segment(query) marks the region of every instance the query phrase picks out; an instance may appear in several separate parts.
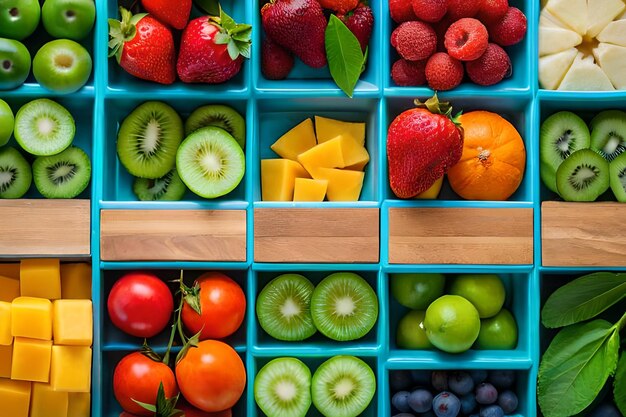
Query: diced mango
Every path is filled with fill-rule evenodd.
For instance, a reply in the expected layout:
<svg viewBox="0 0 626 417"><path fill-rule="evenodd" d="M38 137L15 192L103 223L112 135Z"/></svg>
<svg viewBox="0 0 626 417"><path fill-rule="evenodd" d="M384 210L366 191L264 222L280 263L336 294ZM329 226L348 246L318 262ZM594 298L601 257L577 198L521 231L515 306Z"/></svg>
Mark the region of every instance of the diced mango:
<svg viewBox="0 0 626 417"><path fill-rule="evenodd" d="M295 182L295 178L310 178L310 176L304 168L297 162L287 159L266 159L261 161L262 197L262 201L292 201Z"/></svg>
<svg viewBox="0 0 626 417"><path fill-rule="evenodd" d="M90 393L68 393L68 408L67 417L85 417L89 416L91 404L90 403L91 396Z"/></svg>
<svg viewBox="0 0 626 417"><path fill-rule="evenodd" d="M0 276L0 301L11 302L16 298L20 296L20 284L19 279L15 279L10 277L4 276Z"/></svg>
<svg viewBox="0 0 626 417"><path fill-rule="evenodd" d="M294 201L323 202L325 197L328 184L328 181L324 180L307 179L301 178L295 178Z"/></svg>
<svg viewBox="0 0 626 417"><path fill-rule="evenodd" d="M68 392L57 392L53 390L50 384L36 383L32 384L31 402L30 417L67 417L68 413ZM85 413L85 417L89 416Z"/></svg>
<svg viewBox="0 0 626 417"><path fill-rule="evenodd" d="M13 349L13 345L5 346L0 345L0 378L10 378L11 376L12 355Z"/></svg>
<svg viewBox="0 0 626 417"><path fill-rule="evenodd" d="M283 158L297 161L297 156L302 153L313 147L317 144L312 120L310 118L305 120L278 139L275 143L271 145L271 149L277 154Z"/></svg>
<svg viewBox="0 0 626 417"><path fill-rule="evenodd" d="M20 276L20 283L21 295L25 296L52 299L61 299L61 293L60 263L59 259L27 259L21 261Z"/></svg>
<svg viewBox="0 0 626 417"><path fill-rule="evenodd" d="M53 304L53 327L54 343L58 345L87 346L91 346L93 337L93 333L92 304L91 300L56 300Z"/></svg>
<svg viewBox="0 0 626 417"><path fill-rule="evenodd" d="M52 304L49 300L41 298L25 297L17 297L12 304L12 332L13 336L45 340L52 340Z"/></svg>
<svg viewBox="0 0 626 417"><path fill-rule="evenodd" d="M358 201L362 189L364 177L364 172L335 169L321 168L316 171L315 179L323 179L328 180L327 197L329 201Z"/></svg>
<svg viewBox="0 0 626 417"><path fill-rule="evenodd" d="M54 391L79 392L90 392L91 380L91 368L92 350L88 347L64 346L53 346L50 377L50 382Z"/></svg>
<svg viewBox="0 0 626 417"><path fill-rule="evenodd" d="M90 265L86 263L61 264L61 276L62 298L65 299L91 299L91 290L92 270Z"/></svg>
<svg viewBox="0 0 626 417"><path fill-rule="evenodd" d="M323 143L332 139L340 135L349 135L358 142L361 146L365 146L365 131L366 123L358 123L348 122L316 116L315 117L315 125L318 143Z"/></svg>
<svg viewBox="0 0 626 417"><path fill-rule="evenodd" d="M11 372L11 379L38 382L49 382L51 361L52 341L46 341L16 337L14 341L13 358Z"/></svg>
<svg viewBox="0 0 626 417"><path fill-rule="evenodd" d="M370 159L370 156L365 147L356 142L350 135L340 135L342 147L342 153L346 169L358 171L363 171Z"/></svg>
<svg viewBox="0 0 626 417"><path fill-rule="evenodd" d="M0 345L8 346L13 343L12 326L12 304L7 302L0 302Z"/></svg>
<svg viewBox="0 0 626 417"><path fill-rule="evenodd" d="M0 263L0 276L2 276L14 279L19 280L20 276L20 264L18 263Z"/></svg>
<svg viewBox="0 0 626 417"><path fill-rule="evenodd" d="M31 393L31 382L15 381L7 379L0 379L0 417L28 417Z"/></svg>
<svg viewBox="0 0 626 417"><path fill-rule="evenodd" d="M298 156L298 160L311 176L314 176L314 171L320 168L344 168L345 164L343 156L342 143L340 136L335 138L324 143L320 144Z"/></svg>

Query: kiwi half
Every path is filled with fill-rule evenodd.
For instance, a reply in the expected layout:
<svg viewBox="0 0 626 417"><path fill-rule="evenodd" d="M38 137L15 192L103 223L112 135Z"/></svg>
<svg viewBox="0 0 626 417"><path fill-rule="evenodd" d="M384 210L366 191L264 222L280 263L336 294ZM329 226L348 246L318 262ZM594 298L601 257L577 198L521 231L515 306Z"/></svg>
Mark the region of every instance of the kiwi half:
<svg viewBox="0 0 626 417"><path fill-rule="evenodd" d="M616 198L620 202L626 202L626 153L623 153L612 160L609 167L610 182L610 186Z"/></svg>
<svg viewBox="0 0 626 417"><path fill-rule="evenodd" d="M590 123L591 129L591 149L597 152L607 160L612 161L618 156L626 151L626 112L615 110L608 110L600 113L595 116Z"/></svg>
<svg viewBox="0 0 626 417"><path fill-rule="evenodd" d="M59 198L68 199L76 197L82 193L87 187L91 178L91 166L90 159L83 150L77 147L71 147L57 155L42 157L38 157L33 164L33 174L36 187L41 194L46 198L59 199Z"/></svg>
<svg viewBox="0 0 626 417"><path fill-rule="evenodd" d="M49 99L36 99L22 106L17 113L15 119L14 135L19 145L30 154L38 156L48 156L57 154L69 147L75 137L75 122L70 112L63 106Z"/></svg>
<svg viewBox="0 0 626 417"><path fill-rule="evenodd" d="M308 367L297 358L276 358L263 366L255 378L254 389L255 402L267 417L305 417L311 405L311 373Z"/></svg>
<svg viewBox="0 0 626 417"><path fill-rule="evenodd" d="M201 128L211 126L219 127L225 130L233 136L242 149L245 149L246 129L246 125L245 120L240 113L231 107L224 105L205 105L193 111L185 123L185 134L188 135Z"/></svg>
<svg viewBox="0 0 626 417"><path fill-rule="evenodd" d="M609 165L607 161L597 153L589 149L584 149L575 152L563 162L557 171L556 177L558 193L565 201L594 201L609 188Z"/></svg>
<svg viewBox="0 0 626 417"><path fill-rule="evenodd" d="M185 185L182 181L176 169L173 169L163 177L157 179L135 178L133 186L133 191L140 201L178 201L182 199L187 189Z"/></svg>
<svg viewBox="0 0 626 417"><path fill-rule="evenodd" d="M154 101L148 101L138 106L125 118L120 127L117 142L117 152L121 163L133 176L141 178L156 179L163 177L175 167L176 152L183 138L183 124L181 118L172 107L162 102Z"/></svg>
<svg viewBox="0 0 626 417"><path fill-rule="evenodd" d="M180 146L176 156L176 167L182 180L193 193L205 198L216 198L227 194L236 188L243 178L245 171L245 156L242 149L231 135L223 129L216 127L205 127L196 131L186 138Z"/></svg>
<svg viewBox="0 0 626 417"><path fill-rule="evenodd" d="M0 199L15 199L20 198L28 192L32 182L32 173L30 164L26 160L19 151L11 147L0 148Z"/></svg>

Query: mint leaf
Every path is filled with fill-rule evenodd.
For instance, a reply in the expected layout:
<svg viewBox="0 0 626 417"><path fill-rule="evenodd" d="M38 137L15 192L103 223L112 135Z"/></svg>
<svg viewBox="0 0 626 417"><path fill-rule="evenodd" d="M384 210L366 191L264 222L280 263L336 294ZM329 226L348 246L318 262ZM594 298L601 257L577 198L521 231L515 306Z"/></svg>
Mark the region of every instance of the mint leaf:
<svg viewBox="0 0 626 417"><path fill-rule="evenodd" d="M219 16L220 10L220 5L218 0L195 0L195 4L201 9L209 15L214 16Z"/></svg>
<svg viewBox="0 0 626 417"><path fill-rule="evenodd" d="M544 417L564 417L576 414L583 410L590 405L615 369L618 357L619 339L617 328L604 320L595 320L588 323L569 326L561 330L553 340L542 358L539 368L537 387L538 402Z"/></svg>
<svg viewBox="0 0 626 417"><path fill-rule="evenodd" d="M596 316L626 297L626 274L617 274L605 272L599 272L583 276L559 288L547 300L542 310L542 322L544 326L550 328L561 327L587 320Z"/></svg>
<svg viewBox="0 0 626 417"><path fill-rule="evenodd" d="M341 20L332 14L325 33L325 48L331 74L338 87L351 98L360 76L364 60L363 52L357 39Z"/></svg>
<svg viewBox="0 0 626 417"><path fill-rule="evenodd" d="M614 383L614 400L616 405L623 415L626 415L626 352L623 352L617 366Z"/></svg>

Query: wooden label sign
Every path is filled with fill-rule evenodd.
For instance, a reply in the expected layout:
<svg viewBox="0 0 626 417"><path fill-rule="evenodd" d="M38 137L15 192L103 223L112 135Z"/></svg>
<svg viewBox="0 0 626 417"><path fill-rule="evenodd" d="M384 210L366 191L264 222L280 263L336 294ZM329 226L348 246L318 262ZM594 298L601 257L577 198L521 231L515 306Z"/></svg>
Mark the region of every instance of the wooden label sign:
<svg viewBox="0 0 626 417"><path fill-rule="evenodd" d="M254 212L254 257L256 262L288 263L379 263L379 209L375 208L257 208Z"/></svg>

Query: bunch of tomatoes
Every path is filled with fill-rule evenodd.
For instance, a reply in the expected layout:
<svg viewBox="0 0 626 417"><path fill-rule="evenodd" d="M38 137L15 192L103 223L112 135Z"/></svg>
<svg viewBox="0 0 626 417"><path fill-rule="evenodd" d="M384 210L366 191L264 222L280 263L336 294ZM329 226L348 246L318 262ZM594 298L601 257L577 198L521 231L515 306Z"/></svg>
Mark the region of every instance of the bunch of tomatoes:
<svg viewBox="0 0 626 417"><path fill-rule="evenodd" d="M244 391L246 383L246 371L239 354L229 345L219 340L228 337L237 331L245 318L246 302L245 294L239 284L225 274L217 272L205 273L195 280L193 287L187 287L183 282L182 271L180 279L175 281L179 286L176 296L180 297L176 310L174 306L174 297L167 284L155 274L144 272L132 272L121 277L114 285L109 295L107 305L109 316L114 325L129 335L146 339L153 337L164 331L174 316L168 348L162 359L144 343L142 350L125 356L116 366L113 379L114 395L124 411L120 417L139 416L180 416L182 411L187 417L232 416L230 409L237 403ZM170 351L176 337L180 338L184 346L174 361L170 361Z"/></svg>

